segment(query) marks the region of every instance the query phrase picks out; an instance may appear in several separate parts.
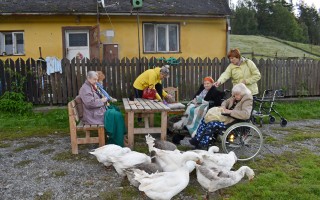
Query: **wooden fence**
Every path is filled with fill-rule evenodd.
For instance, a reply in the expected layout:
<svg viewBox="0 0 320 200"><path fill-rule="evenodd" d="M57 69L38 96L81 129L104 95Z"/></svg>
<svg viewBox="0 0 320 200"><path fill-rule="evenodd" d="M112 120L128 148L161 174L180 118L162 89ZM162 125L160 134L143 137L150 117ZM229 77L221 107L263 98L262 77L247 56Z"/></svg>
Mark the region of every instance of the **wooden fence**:
<svg viewBox="0 0 320 200"><path fill-rule="evenodd" d="M0 95L7 91L14 91L20 85L22 85L22 89L25 94L28 101L34 104L58 105L66 104L72 99L76 97L80 88L86 79L86 72L90 70L102 71L107 75L104 83L110 95L118 99L129 96L133 92L132 85L136 77L142 72L154 66L161 66L163 61L159 61L155 58L148 59L144 58L141 59L140 66L137 58L124 58L112 63L107 61L91 60L86 59L80 60L74 59L70 61L67 59L62 59L62 73L58 72L48 75L35 59L29 59L25 61L22 59L13 60L9 59L5 60L0 60ZM258 82L260 94L266 89L283 89L285 96L320 96L320 61L304 60L279 60L263 59L257 60L253 59L260 71L262 76L261 80ZM168 86L179 87L179 95L181 100L188 100L192 98L202 81L203 77L210 75L216 80L229 64L228 59L224 58L220 60L216 58L212 59L208 58L203 59L199 58L194 59L190 58L178 58L179 64L170 67L171 76L163 82L164 87ZM220 89L231 88L232 86L230 81L218 88Z"/></svg>

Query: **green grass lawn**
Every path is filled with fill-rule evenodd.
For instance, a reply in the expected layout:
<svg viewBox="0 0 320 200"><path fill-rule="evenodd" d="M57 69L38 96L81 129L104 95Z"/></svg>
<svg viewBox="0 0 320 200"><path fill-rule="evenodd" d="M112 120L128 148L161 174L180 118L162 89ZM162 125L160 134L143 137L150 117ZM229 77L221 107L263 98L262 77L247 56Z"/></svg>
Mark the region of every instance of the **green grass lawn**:
<svg viewBox="0 0 320 200"><path fill-rule="evenodd" d="M303 51L278 41L261 36L249 35L230 35L230 48L239 48L240 52L254 52L257 54L262 54L274 58L276 53L278 57L296 57L303 58L305 54L305 56L309 58L318 59L319 61L320 57L319 56L315 56L307 53ZM320 46L312 46L312 52L320 56ZM309 51L307 45L300 43L293 43L297 46L311 52L311 46ZM252 58L251 54L244 54L245 57ZM266 59L267 57L256 56L258 57L254 57L258 59L262 58Z"/></svg>

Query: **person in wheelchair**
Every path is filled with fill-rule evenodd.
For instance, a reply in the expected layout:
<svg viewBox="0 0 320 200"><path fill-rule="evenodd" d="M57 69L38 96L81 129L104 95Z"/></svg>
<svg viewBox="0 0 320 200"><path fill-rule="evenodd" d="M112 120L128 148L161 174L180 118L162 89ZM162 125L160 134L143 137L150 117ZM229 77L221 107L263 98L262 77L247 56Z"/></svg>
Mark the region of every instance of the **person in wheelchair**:
<svg viewBox="0 0 320 200"><path fill-rule="evenodd" d="M196 134L189 142L197 148L202 147L207 147L211 139L215 141L219 133L221 135L223 130L235 123L239 120L245 120L249 119L251 114L253 103L253 97L250 90L242 83L237 83L232 89L232 96L228 99L222 102L220 109L211 108L206 115L207 116L210 112L211 109L215 109L215 112L220 112L220 117L216 118L211 121L205 121L205 118L201 120L201 122L197 130Z"/></svg>
<svg viewBox="0 0 320 200"><path fill-rule="evenodd" d="M187 116L183 116L180 121L176 122L173 126L175 130L182 130L184 127L188 131L190 135L195 135L198 127L201 121L205 115L208 109L212 107L220 106L222 102L222 98L225 96L225 92L220 91L215 87L213 86L214 82L212 77L208 76L203 79L203 82L194 96L194 97L188 104L185 114ZM176 134L173 138L173 142L176 144L180 144L180 141L186 136L184 135Z"/></svg>

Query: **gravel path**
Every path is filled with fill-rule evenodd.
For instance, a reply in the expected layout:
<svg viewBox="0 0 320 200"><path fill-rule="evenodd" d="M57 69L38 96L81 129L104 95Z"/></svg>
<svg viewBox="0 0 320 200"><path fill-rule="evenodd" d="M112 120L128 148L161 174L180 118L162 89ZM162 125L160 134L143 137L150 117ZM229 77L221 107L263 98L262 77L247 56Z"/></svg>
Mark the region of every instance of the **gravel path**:
<svg viewBox="0 0 320 200"><path fill-rule="evenodd" d="M117 175L113 168L107 168L97 162L94 156L87 153L98 146L94 145L80 145L79 155L72 155L70 152L70 136L54 134L48 137L36 138L36 137L12 141L5 141L1 143L0 154L0 199L4 200L21 199L118 199L108 195L122 190L128 184ZM266 154L280 154L285 151L295 151L302 148L307 148L314 152L320 153L319 138L315 138L296 142L283 142L286 136L292 134L292 131L308 131L308 134L319 134L320 124L320 120L307 120L309 121L290 122L286 128L281 128L279 124L271 125L264 125L261 129L267 140L272 142L267 142L262 150L260 157ZM137 196L122 197L122 199L146 199L143 195L133 191ZM193 199L185 195L180 194L174 199ZM193 183L196 178L192 178Z"/></svg>

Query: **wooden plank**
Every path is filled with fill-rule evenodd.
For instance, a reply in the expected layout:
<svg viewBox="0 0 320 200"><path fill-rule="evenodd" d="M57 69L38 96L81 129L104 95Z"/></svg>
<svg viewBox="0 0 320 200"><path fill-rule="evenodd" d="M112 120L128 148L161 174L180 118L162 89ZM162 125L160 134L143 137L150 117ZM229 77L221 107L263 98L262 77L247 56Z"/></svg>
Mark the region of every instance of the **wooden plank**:
<svg viewBox="0 0 320 200"><path fill-rule="evenodd" d="M119 64L120 64L120 70L119 68L120 72L120 82L121 88L120 86L121 97L128 97L128 93L126 89L127 89L127 84L126 84L128 80L127 81L126 72L125 59L123 58Z"/></svg>
<svg viewBox="0 0 320 200"><path fill-rule="evenodd" d="M184 81L181 81L181 85L179 85L179 90L180 94L179 94L181 101L182 99L187 100L186 90L187 86L186 71L186 66L185 61L182 57L180 61L181 62L181 66L180 64L181 70L181 79Z"/></svg>
<svg viewBox="0 0 320 200"><path fill-rule="evenodd" d="M67 59L65 59L65 75L67 87L67 98L69 99L73 99L72 88L72 80L71 76L72 76L71 68L71 64L69 60Z"/></svg>
<svg viewBox="0 0 320 200"><path fill-rule="evenodd" d="M0 87L1 85L0 90L0 95L1 95L6 91L5 78L5 74L4 61L0 59Z"/></svg>
<svg viewBox="0 0 320 200"><path fill-rule="evenodd" d="M147 128L143 127L145 128L134 128L134 129L133 133L136 134L141 134L156 133L161 133L162 129L160 128L151 127L153 128Z"/></svg>
<svg viewBox="0 0 320 200"><path fill-rule="evenodd" d="M151 102L157 109L158 110L163 110L164 109L159 103L159 102L151 100L148 101Z"/></svg>
<svg viewBox="0 0 320 200"><path fill-rule="evenodd" d="M116 73L117 77L116 82L117 98L122 98L122 94L121 92L123 88L121 88L122 84L121 82L122 80L121 73L120 60L118 59L116 59Z"/></svg>
<svg viewBox="0 0 320 200"><path fill-rule="evenodd" d="M167 135L167 113L168 112L164 111L162 112L161 113L161 140L166 140L167 136L166 133Z"/></svg>
<svg viewBox="0 0 320 200"><path fill-rule="evenodd" d="M147 105L152 109L150 110L158 110L158 108L149 100L144 100Z"/></svg>
<svg viewBox="0 0 320 200"><path fill-rule="evenodd" d="M124 108L126 112L131 111L131 106L129 104L129 99L128 98L124 98L122 99L124 107Z"/></svg>
<svg viewBox="0 0 320 200"><path fill-rule="evenodd" d="M24 79L23 88L23 92L25 95L26 97L27 91L27 83L28 85L27 81L26 76L27 78L26 69L26 64L24 60L22 58L21 60L21 77L25 78ZM0 64L0 78L1 76L1 62ZM3 85L2 86L3 88Z"/></svg>
<svg viewBox="0 0 320 200"><path fill-rule="evenodd" d="M78 92L77 89L77 82L75 68L76 70L76 59L74 58L71 60L70 73L71 71L70 75L72 75L68 78L71 78L72 92L72 98L75 98L76 97Z"/></svg>
<svg viewBox="0 0 320 200"><path fill-rule="evenodd" d="M86 80L87 79L86 74L87 76L87 63L84 59L82 62L81 60L81 83L80 88Z"/></svg>
<svg viewBox="0 0 320 200"><path fill-rule="evenodd" d="M10 59L7 59L5 62L5 73L6 87L6 91L11 91L12 80L11 79L10 67L9 67L11 62L14 62Z"/></svg>
<svg viewBox="0 0 320 200"><path fill-rule="evenodd" d="M113 62L111 63L112 79L112 88L114 97L119 98L118 96L117 89L117 81L116 70L117 66L115 62Z"/></svg>
<svg viewBox="0 0 320 200"><path fill-rule="evenodd" d="M81 76L81 71L80 64L81 66L80 59L76 59L75 67L75 71L76 91L80 91L79 90L82 85Z"/></svg>
<svg viewBox="0 0 320 200"><path fill-rule="evenodd" d="M167 110L172 110L162 102L160 102L156 103L162 107L162 109Z"/></svg>
<svg viewBox="0 0 320 200"><path fill-rule="evenodd" d="M39 104L39 93L38 89L39 90L37 78L37 70L36 63L34 59L31 59L30 62L31 65L30 68L32 72L31 77L32 84L33 90L32 89L33 103L35 104Z"/></svg>
<svg viewBox="0 0 320 200"><path fill-rule="evenodd" d="M52 92L51 90L52 94L52 102L53 104L57 104L57 95L56 88L57 90L56 85L56 80L55 73L52 73L50 76L51 80L51 84Z"/></svg>
<svg viewBox="0 0 320 200"><path fill-rule="evenodd" d="M189 99L191 99L194 94L196 92L195 89L196 91L195 87L196 89L195 85L196 83L195 76L199 74L196 72L196 68L194 62L195 61L191 58L189 58L190 60L190 64L189 62L190 66L189 68L190 70L190 84Z"/></svg>
<svg viewBox="0 0 320 200"><path fill-rule="evenodd" d="M66 72L67 59L65 58L64 57L61 61L62 71L61 80L62 94L63 98L62 99L62 103L65 104L68 102L67 92L67 88L66 75L67 75Z"/></svg>
<svg viewBox="0 0 320 200"><path fill-rule="evenodd" d="M126 83L125 88L126 93L127 94L123 95L129 97L133 95L133 88L132 85L134 84L130 82L132 82L131 77L130 61L129 59L125 58L125 68L126 74L125 72L126 79Z"/></svg>
<svg viewBox="0 0 320 200"><path fill-rule="evenodd" d="M151 107L143 100L145 99L140 98L136 98L137 101L143 106L145 110L151 110Z"/></svg>
<svg viewBox="0 0 320 200"><path fill-rule="evenodd" d="M57 103L62 104L63 100L62 99L62 91L61 80L61 76L60 72L56 72L55 75L56 85L57 91L56 89L57 93Z"/></svg>
<svg viewBox="0 0 320 200"><path fill-rule="evenodd" d="M127 123L128 131L128 147L132 149L134 144L134 112L130 111L129 113L128 111L128 125Z"/></svg>
<svg viewBox="0 0 320 200"><path fill-rule="evenodd" d="M97 137L91 137L89 138L77 138L77 143L80 144L88 144L95 143L99 143L99 138Z"/></svg>
<svg viewBox="0 0 320 200"><path fill-rule="evenodd" d="M27 92L26 97L27 95L27 99L29 102L33 102L32 89L33 91L32 82L32 77L31 73L32 75L31 64L31 59L29 59L31 58L27 59L26 64L26 68L27 80L26 78L27 84ZM7 83L8 85L8 82Z"/></svg>

